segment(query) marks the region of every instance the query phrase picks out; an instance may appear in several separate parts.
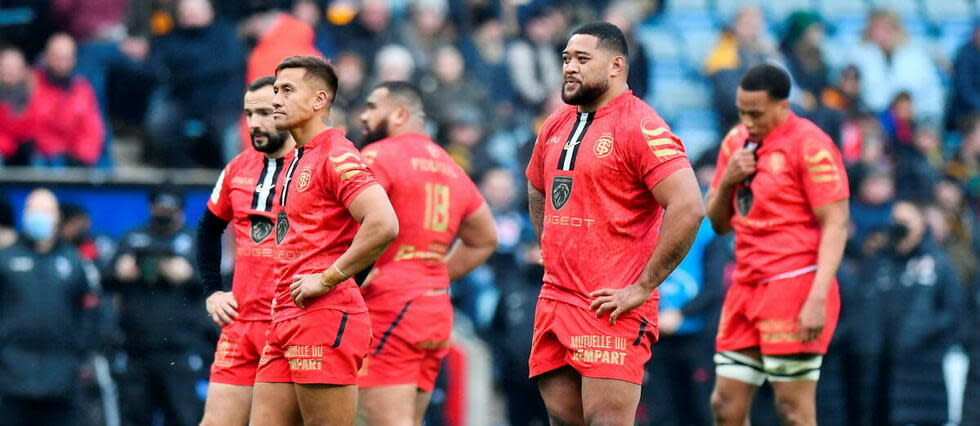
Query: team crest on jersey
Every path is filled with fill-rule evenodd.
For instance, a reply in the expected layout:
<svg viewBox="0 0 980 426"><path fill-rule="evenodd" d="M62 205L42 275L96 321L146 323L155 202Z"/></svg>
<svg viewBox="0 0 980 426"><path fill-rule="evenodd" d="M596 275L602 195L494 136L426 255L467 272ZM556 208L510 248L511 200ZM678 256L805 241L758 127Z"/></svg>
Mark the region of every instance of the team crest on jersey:
<svg viewBox="0 0 980 426"><path fill-rule="evenodd" d="M603 133L597 141L594 146L594 153L597 158L603 158L607 156L611 153L613 149L614 139L610 133Z"/></svg>
<svg viewBox="0 0 980 426"><path fill-rule="evenodd" d="M276 227L276 240L277 244L281 244L287 234L289 230L289 226L288 219L287 215L285 211L280 211L277 216Z"/></svg>
<svg viewBox="0 0 980 426"><path fill-rule="evenodd" d="M554 210L559 210L567 203L570 198L572 188L573 178L566 176L556 176L553 180L551 199Z"/></svg>
<svg viewBox="0 0 980 426"><path fill-rule="evenodd" d="M250 235L254 243L260 243L263 241L272 233L273 225L270 219L264 216L258 215L249 215L250 223Z"/></svg>
<svg viewBox="0 0 980 426"><path fill-rule="evenodd" d="M299 192L305 192L309 187L312 180L312 172L310 168L305 168L300 174L297 180L297 185L296 187Z"/></svg>

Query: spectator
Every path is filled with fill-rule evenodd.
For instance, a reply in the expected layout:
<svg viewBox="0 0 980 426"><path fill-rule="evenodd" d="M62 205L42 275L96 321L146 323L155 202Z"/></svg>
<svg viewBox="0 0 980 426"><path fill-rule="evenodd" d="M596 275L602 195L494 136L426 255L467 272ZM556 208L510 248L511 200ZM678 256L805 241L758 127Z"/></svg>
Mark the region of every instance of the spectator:
<svg viewBox="0 0 980 426"><path fill-rule="evenodd" d="M6 197L0 194L0 250L10 247L17 239L17 234L15 230L14 214L13 209Z"/></svg>
<svg viewBox="0 0 980 426"><path fill-rule="evenodd" d="M369 64L375 64L375 54L379 52L383 46L396 41L392 25L391 13L387 0L362 0L357 11L356 18L343 25L335 25L334 30L334 37L337 51L355 51ZM352 4L340 1L337 5L331 4L328 13L328 18L337 18L334 14L344 10L344 6L348 6Z"/></svg>
<svg viewBox="0 0 980 426"><path fill-rule="evenodd" d="M62 204L60 211L61 221L58 230L59 239L76 248L80 257L86 260L97 264L100 259L98 247L95 240L91 235L91 229L92 223L91 218L88 213L83 207L73 204Z"/></svg>
<svg viewBox="0 0 980 426"><path fill-rule="evenodd" d="M416 66L414 59L410 51L403 46L396 44L389 44L380 49L377 53L374 64L375 76L374 80L378 83L390 81L402 81L411 82L415 81Z"/></svg>
<svg viewBox="0 0 980 426"><path fill-rule="evenodd" d="M824 38L824 29L820 16L813 12L797 11L788 16L784 25L785 31L780 45L780 49L795 84L800 91L799 103L805 106L819 102L821 93L828 85L828 78L829 68L825 61L822 49Z"/></svg>
<svg viewBox="0 0 980 426"><path fill-rule="evenodd" d="M456 43L456 33L451 21L447 20L448 4L447 0L414 0L410 9L410 20L402 26L399 38L413 54L417 65L421 69L430 69L434 64L436 54L443 44Z"/></svg>
<svg viewBox="0 0 980 426"><path fill-rule="evenodd" d="M714 108L719 117L721 129L729 129L739 121L735 105L736 90L742 74L750 68L765 62L777 60L779 56L777 51L769 40L765 37L764 18L758 6L746 5L739 9L730 27L723 31L716 46L707 57L704 63L703 72L711 81Z"/></svg>
<svg viewBox="0 0 980 426"><path fill-rule="evenodd" d="M314 45L314 34L313 29L308 23L290 15L276 10L267 10L256 13L245 20L246 34L255 39L256 43L248 57L245 81L251 82L265 76L274 74L275 69L281 60L290 56L324 56Z"/></svg>
<svg viewBox="0 0 980 426"><path fill-rule="evenodd" d="M627 84L636 96L645 100L650 93L648 88L651 75L650 67L651 63L650 59L643 44L638 42L635 35L635 28L646 16L642 2L619 0L609 5L606 10L604 20L613 24L620 28L626 37L629 54L629 74Z"/></svg>
<svg viewBox="0 0 980 426"><path fill-rule="evenodd" d="M331 30L333 22L325 22L323 18L325 15L318 2L311 0L298 0L293 3L291 14L297 19L303 22L314 30L314 44L317 51L323 56L328 58L332 58L337 54L335 37ZM354 17L353 7L341 1L330 2L330 7L335 8L339 7L350 10L348 21Z"/></svg>
<svg viewBox="0 0 980 426"><path fill-rule="evenodd" d="M123 24L127 12L128 0L52 0L51 5L51 13L56 26L65 30L76 40L80 43L85 43L92 40L114 38L125 34L126 29Z"/></svg>
<svg viewBox="0 0 980 426"><path fill-rule="evenodd" d="M460 48L468 73L477 81L481 82L493 96L494 105L509 105L513 98L513 88L509 77L506 59L507 46L505 40L505 27L498 17L491 15L480 15L474 30L468 37L464 36L460 42Z"/></svg>
<svg viewBox="0 0 980 426"><path fill-rule="evenodd" d="M963 412L960 425L971 425L980 424L980 404L970 403L980 400L980 281L974 281L972 286L967 287L971 290L968 295L967 304L969 308L965 324L966 338L966 350L969 357L969 369L964 397Z"/></svg>
<svg viewBox="0 0 980 426"><path fill-rule="evenodd" d="M974 27L970 37L957 54L953 65L949 107L946 117L946 130L955 131L961 129L966 119L975 114L980 113L980 21L975 21Z"/></svg>
<svg viewBox="0 0 980 426"><path fill-rule="evenodd" d="M955 180L948 178L938 181L935 187L935 197L936 205L934 209L938 216L935 220L939 225L932 228L936 241L949 255L963 283L973 283L978 279L977 250L976 242L980 236L980 231L976 213L968 205L962 186ZM936 231L941 228L944 232Z"/></svg>
<svg viewBox="0 0 980 426"><path fill-rule="evenodd" d="M31 138L31 124L30 117L26 112L31 90L31 76L24 57L21 51L11 46L0 48L0 159L0 163L23 166L30 164L30 158L33 145Z"/></svg>
<svg viewBox="0 0 980 426"><path fill-rule="evenodd" d="M954 178L962 184L965 188L968 200L972 203L980 202L980 115L975 115L967 119L963 131L963 139L956 154L947 164L946 174Z"/></svg>
<svg viewBox="0 0 980 426"><path fill-rule="evenodd" d="M80 367L94 347L95 308L98 304L99 282L94 267L79 257L73 248L59 241L56 229L58 222L58 203L53 193L45 189L37 189L28 196L23 215L23 237L11 247L0 250L0 336L0 411L5 425L75 425L84 415L79 403Z"/></svg>
<svg viewBox="0 0 980 426"><path fill-rule="evenodd" d="M906 200L894 204L888 245L866 261L862 267L862 282L868 283L860 300L852 304L854 312L860 312L859 341L865 364L862 369L865 397L862 412L870 416L871 424L888 425L942 425L948 421L947 394L942 360L955 342L962 311L962 289L954 267L947 256L931 241L922 210Z"/></svg>
<svg viewBox="0 0 980 426"><path fill-rule="evenodd" d="M862 97L873 111L878 112L884 111L900 92L907 91L915 101L919 116L925 120L939 124L944 103L942 88L937 69L929 55L920 47L908 41L898 16L891 11L877 10L870 14L862 43L854 48L849 62L859 67L862 78Z"/></svg>
<svg viewBox="0 0 980 426"><path fill-rule="evenodd" d="M160 85L150 104L146 125L151 144L152 159L163 159L160 165L181 168L199 166L220 167L239 151L240 143L236 125L241 113L241 92L245 86L244 77L245 64L243 44L232 26L214 18L214 12L209 0L178 0L177 30L153 41L151 47L151 63Z"/></svg>
<svg viewBox="0 0 980 426"><path fill-rule="evenodd" d="M560 49L552 42L555 31L553 12L548 6L533 4L524 7L531 9L527 13L527 17L520 27L522 31L521 37L511 42L506 53L510 79L514 87L518 106L524 112L537 113L549 94L561 85L561 59L558 53Z"/></svg>
<svg viewBox="0 0 980 426"><path fill-rule="evenodd" d="M99 107L92 88L86 79L75 74L76 58L76 44L70 36L60 33L51 37L44 53L44 65L35 73L35 86L32 90L26 113L31 119L31 134L35 144L35 154L32 161L35 165L48 166L94 166L101 152L105 130L101 119Z"/></svg>
<svg viewBox="0 0 980 426"><path fill-rule="evenodd" d="M484 174L480 184L481 191L493 213L499 236L499 247L484 266L491 271L493 283L500 293L500 299L492 321L489 341L493 350L495 363L499 370L499 378L507 404L507 417L510 425L548 425L547 412L536 385L528 380L528 365L535 307L544 269L539 265L540 253L526 212L516 204L518 187L511 172L503 169L491 169Z"/></svg>
<svg viewBox="0 0 980 426"><path fill-rule="evenodd" d="M708 220L704 220L687 255L660 286L659 321L660 338L657 343L657 361L646 365L649 381L645 391L649 397L646 405L650 425L709 425L712 419L709 406L713 383L712 347L724 292L720 275L705 273L725 263L708 264L708 260L717 262L716 253L709 255L708 250L717 237ZM714 174L717 152L710 152L695 163L696 171L702 190L706 191Z"/></svg>
<svg viewBox="0 0 980 426"><path fill-rule="evenodd" d="M123 236L111 267L120 301L120 322L123 328L125 356L118 359L121 404L125 425L152 425L155 412L162 412L168 425L185 426L196 425L203 411L203 403L196 390L197 382L206 378L206 364L200 354L209 352L204 332L207 326L207 317L199 312L204 302L198 280L194 278L193 262L195 249L193 235L184 225L183 200L179 194L165 190L159 190L151 196L151 219L149 224Z"/></svg>
<svg viewBox="0 0 980 426"><path fill-rule="evenodd" d="M438 122L444 122L451 116L453 111L463 106L479 109L484 117L493 117L492 102L486 88L466 74L465 64L459 51L453 45L444 45L435 52L431 76L426 81L422 88L425 92L428 103L426 110L431 114L431 118Z"/></svg>
<svg viewBox="0 0 980 426"><path fill-rule="evenodd" d="M353 51L346 51L338 54L332 61L338 77L338 88L333 105L335 107L349 108L360 105L362 100L365 96L366 65L363 58Z"/></svg>
<svg viewBox="0 0 980 426"><path fill-rule="evenodd" d="M857 184L856 198L850 207L853 232L849 242L862 245L871 233L886 228L890 220L892 208L892 203L895 197L895 181L892 173L887 169L880 167L871 167L855 173L849 172ZM871 251L864 251L865 256Z"/></svg>
<svg viewBox="0 0 980 426"><path fill-rule="evenodd" d="M457 108L440 129L438 140L444 144L447 151L460 167L471 176L478 176L484 171L493 166L491 156L486 151L485 139L486 135L486 118L481 115L479 109L471 106Z"/></svg>

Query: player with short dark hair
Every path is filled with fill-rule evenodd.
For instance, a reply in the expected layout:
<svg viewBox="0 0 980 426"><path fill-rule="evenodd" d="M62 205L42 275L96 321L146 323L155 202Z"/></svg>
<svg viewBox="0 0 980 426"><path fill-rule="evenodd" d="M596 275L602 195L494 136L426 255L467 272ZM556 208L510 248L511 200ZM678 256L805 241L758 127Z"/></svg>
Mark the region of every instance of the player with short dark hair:
<svg viewBox="0 0 980 426"><path fill-rule="evenodd" d="M530 215L541 242L545 276L537 306L529 366L531 377L536 379L553 424L633 425L645 365L657 336L657 288L686 254L704 214L699 188L682 144L655 111L628 90L625 38L618 28L605 22L583 25L572 34L564 51L562 98L567 104L544 121L527 170Z"/></svg>
<svg viewBox="0 0 980 426"><path fill-rule="evenodd" d="M712 227L720 234L735 231L736 268L731 286L726 295L717 338L716 370L718 376L711 403L716 425L744 425L755 389L768 379L776 392L777 410L784 424L816 425L815 394L822 356L827 350L837 322L840 302L835 275L843 255L848 219L848 183L840 152L830 138L810 121L793 114L789 106L790 76L778 66L766 64L751 68L742 78L735 97L741 124L732 129L722 142L707 204Z"/></svg>
<svg viewBox="0 0 980 426"><path fill-rule="evenodd" d="M453 310L448 291L450 281L459 278L484 262L496 248L497 234L492 215L476 186L446 152L425 134L425 116L420 91L408 82L381 83L370 94L360 118L364 127L364 158L388 194L399 218L399 236L378 260L361 289L371 314L374 338L372 349L361 370L360 385L360 406L363 417L370 426L421 425L438 373L441 360L448 353L453 324Z"/></svg>
<svg viewBox="0 0 980 426"><path fill-rule="evenodd" d="M357 373L369 349L371 324L365 303L352 277L375 261L398 234L398 220L386 194L364 162L361 155L340 130L328 126L330 108L336 92L336 77L331 66L323 59L312 57L289 57L277 66L273 103L276 128L289 131L296 143L293 156L278 178L280 190L273 201L278 207L273 233L277 245L274 251L277 273L272 322L258 370L253 398L251 425L296 425L300 420L307 425L354 425L357 404Z"/></svg>
<svg viewBox="0 0 980 426"><path fill-rule="evenodd" d="M274 201L281 189L276 179L282 172L295 143L288 132L276 130L272 102L275 77L267 75L249 84L244 97L243 107L253 149L244 151L228 164L219 177L198 228L198 260L208 315L222 330L215 352L202 425L242 425L248 422L255 377L270 320L271 304L275 284L274 238L272 234L276 208ZM220 269L222 233L230 223L233 227L236 244L235 269L231 292L223 291Z"/></svg>

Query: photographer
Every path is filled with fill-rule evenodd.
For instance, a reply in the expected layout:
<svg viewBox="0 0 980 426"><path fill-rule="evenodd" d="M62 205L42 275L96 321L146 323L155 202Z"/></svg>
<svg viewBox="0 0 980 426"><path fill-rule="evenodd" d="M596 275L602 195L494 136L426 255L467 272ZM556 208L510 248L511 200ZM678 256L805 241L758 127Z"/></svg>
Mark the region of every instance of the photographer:
<svg viewBox="0 0 980 426"><path fill-rule="evenodd" d="M892 226L888 232L888 242L863 264L861 282L866 284L848 307L856 317L857 349L864 364L856 371L861 371L861 413L866 416L857 424L894 425L942 425L948 421L946 385L943 372L943 359L955 342L963 305L963 292L953 265L947 256L933 243L920 207L908 201L898 201L892 208Z"/></svg>
<svg viewBox="0 0 980 426"><path fill-rule="evenodd" d="M111 267L115 279L114 288L120 296L120 316L124 337L123 347L125 355L119 357L115 364L119 377L124 424L135 425L152 425L154 412L162 411L169 425L194 425L201 416L203 405L195 386L202 376L206 363L200 354L206 352L206 318L198 313L203 302L193 263L195 251L193 234L184 226L183 199L179 194L168 190L161 190L151 194L150 223L123 236Z"/></svg>

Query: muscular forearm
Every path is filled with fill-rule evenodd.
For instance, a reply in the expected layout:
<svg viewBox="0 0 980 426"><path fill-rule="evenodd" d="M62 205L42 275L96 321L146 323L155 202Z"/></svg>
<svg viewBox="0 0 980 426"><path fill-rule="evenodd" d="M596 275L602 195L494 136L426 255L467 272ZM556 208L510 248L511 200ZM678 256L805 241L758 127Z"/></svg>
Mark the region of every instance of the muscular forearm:
<svg viewBox="0 0 980 426"><path fill-rule="evenodd" d="M397 220L388 218L386 214L376 212L365 217L348 250L334 262L335 267L323 272L334 279L330 280L336 283L353 276L369 266L379 257L396 237L398 232L398 225ZM337 270L342 271L342 275Z"/></svg>
<svg viewBox="0 0 980 426"><path fill-rule="evenodd" d="M528 186L528 206L530 219L536 236L540 242L540 240L542 231L544 208L543 192L539 190L529 183Z"/></svg>
<svg viewBox="0 0 980 426"><path fill-rule="evenodd" d="M658 287L662 282L676 267L684 259L696 236L698 228L704 215L704 211L699 198L693 202L678 203L667 207L663 220L657 245L641 276L638 284L651 289Z"/></svg>
<svg viewBox="0 0 980 426"><path fill-rule="evenodd" d="M719 187L710 191L707 198L707 215L715 232L719 234L725 234L731 230L730 222L732 214L732 200L734 188L733 186L722 183Z"/></svg>
<svg viewBox="0 0 980 426"><path fill-rule="evenodd" d="M832 282L836 274L841 261L846 241L846 223L833 222L825 224L821 227L821 237L818 250L817 270L808 297L820 300L825 300L829 291Z"/></svg>

